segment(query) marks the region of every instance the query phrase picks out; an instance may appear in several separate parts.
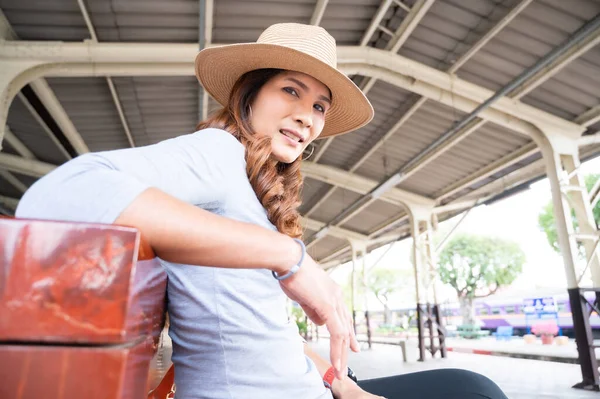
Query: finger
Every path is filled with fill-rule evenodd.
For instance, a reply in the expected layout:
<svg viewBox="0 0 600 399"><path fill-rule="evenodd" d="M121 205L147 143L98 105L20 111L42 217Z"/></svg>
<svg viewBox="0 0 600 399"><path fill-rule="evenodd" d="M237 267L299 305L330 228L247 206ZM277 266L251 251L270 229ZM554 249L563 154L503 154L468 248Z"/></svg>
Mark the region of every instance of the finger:
<svg viewBox="0 0 600 399"><path fill-rule="evenodd" d="M344 342L342 349L341 358L341 369L339 372L338 379L342 380L346 377L348 373L347 366L348 352L349 354L348 345L348 340L349 336L348 335Z"/></svg>
<svg viewBox="0 0 600 399"><path fill-rule="evenodd" d="M360 352L360 346L355 334L354 325L353 319L349 311L345 308L349 322L350 340L350 347L353 351L357 353Z"/></svg>
<svg viewBox="0 0 600 399"><path fill-rule="evenodd" d="M342 348L341 353L341 358L340 369L336 371L336 375L338 379L342 380L346 377L347 373L347 367L348 349L349 343L350 331L346 330L344 333ZM337 313L342 323L347 329L349 328L348 313L345 307L341 302L338 302Z"/></svg>
<svg viewBox="0 0 600 399"><path fill-rule="evenodd" d="M336 312L334 312L333 316L329 319L326 325L330 333L330 357L331 363L336 371L336 375L341 368L341 355L344 345L344 338L346 334L345 328Z"/></svg>

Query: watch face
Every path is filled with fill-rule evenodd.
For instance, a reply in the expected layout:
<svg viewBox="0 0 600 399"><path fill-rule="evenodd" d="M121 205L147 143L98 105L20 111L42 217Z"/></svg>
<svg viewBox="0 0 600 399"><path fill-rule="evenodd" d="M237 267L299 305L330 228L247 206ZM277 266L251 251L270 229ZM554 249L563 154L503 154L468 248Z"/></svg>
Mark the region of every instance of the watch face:
<svg viewBox="0 0 600 399"><path fill-rule="evenodd" d="M357 383L358 381L356 376L352 369L349 367L347 367L348 371L348 372L347 376L352 380Z"/></svg>

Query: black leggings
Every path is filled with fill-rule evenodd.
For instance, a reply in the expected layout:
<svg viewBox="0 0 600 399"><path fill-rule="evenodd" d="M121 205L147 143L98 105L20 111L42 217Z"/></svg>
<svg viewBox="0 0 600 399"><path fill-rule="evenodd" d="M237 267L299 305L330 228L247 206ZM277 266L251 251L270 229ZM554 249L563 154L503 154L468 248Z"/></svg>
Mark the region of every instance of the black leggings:
<svg viewBox="0 0 600 399"><path fill-rule="evenodd" d="M439 369L381 378L359 381L359 386L365 391L391 399L508 399L502 391L495 383L486 377L470 371L458 369Z"/></svg>

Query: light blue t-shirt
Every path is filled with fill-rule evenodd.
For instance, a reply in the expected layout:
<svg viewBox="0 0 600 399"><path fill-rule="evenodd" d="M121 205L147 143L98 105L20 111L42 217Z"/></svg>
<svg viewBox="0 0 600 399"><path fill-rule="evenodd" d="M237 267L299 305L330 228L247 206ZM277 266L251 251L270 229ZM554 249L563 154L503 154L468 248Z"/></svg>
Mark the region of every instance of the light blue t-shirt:
<svg viewBox="0 0 600 399"><path fill-rule="evenodd" d="M169 312L171 325L169 333L173 342L173 356L178 399L332 399L312 361L304 355L303 345L294 322L287 319L285 294L268 269L230 269L177 264L160 260L168 273ZM35 183L23 196L16 211L16 217L100 223L113 223L122 211L141 193L149 187L155 187L181 200L220 215L275 230L247 178L243 145L229 133L216 129L207 129L149 146L83 155L59 167Z"/></svg>

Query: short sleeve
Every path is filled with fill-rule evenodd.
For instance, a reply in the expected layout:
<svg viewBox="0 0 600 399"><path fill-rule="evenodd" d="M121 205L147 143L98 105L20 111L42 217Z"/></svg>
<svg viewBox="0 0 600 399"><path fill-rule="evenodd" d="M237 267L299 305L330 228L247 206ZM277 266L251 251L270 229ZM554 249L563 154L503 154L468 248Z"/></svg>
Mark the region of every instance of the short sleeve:
<svg viewBox="0 0 600 399"><path fill-rule="evenodd" d="M36 182L24 195L18 206L16 217L104 223L112 223L135 198L148 188L155 187L183 201L205 208L210 208L222 200L227 185L245 177L244 147L230 133L217 129L205 129L195 133L181 136L149 146L96 153L86 154L66 163Z"/></svg>

